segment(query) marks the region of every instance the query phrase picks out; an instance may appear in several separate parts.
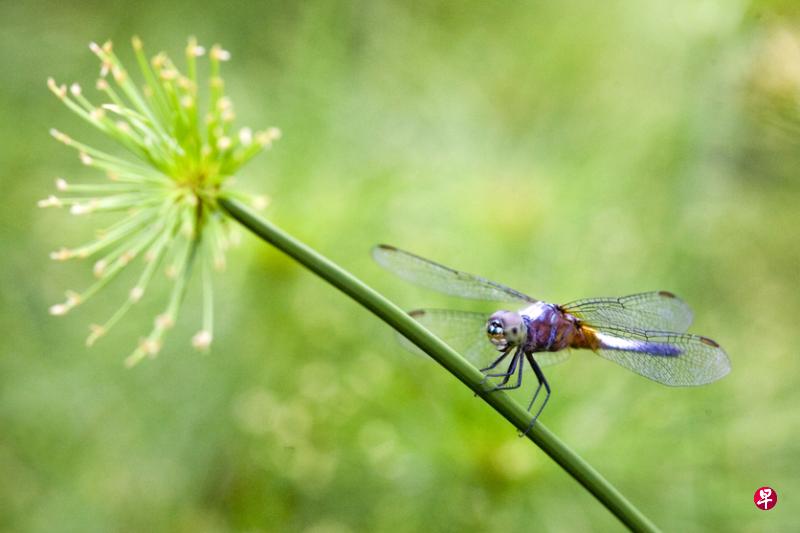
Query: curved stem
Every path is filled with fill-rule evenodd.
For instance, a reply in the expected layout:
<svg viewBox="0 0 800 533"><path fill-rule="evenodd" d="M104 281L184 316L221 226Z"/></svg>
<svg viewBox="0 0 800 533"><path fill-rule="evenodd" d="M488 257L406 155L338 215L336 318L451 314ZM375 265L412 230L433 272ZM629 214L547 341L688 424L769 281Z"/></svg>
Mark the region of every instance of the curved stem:
<svg viewBox="0 0 800 533"><path fill-rule="evenodd" d="M351 274L317 252L259 216L238 201L228 198L220 198L219 203L231 216L258 236L282 251L365 307L420 348L473 391L522 432L527 432L526 436L570 474L628 527L635 531L657 531L657 527L599 473L538 421L528 432L532 417L528 412L503 391L490 391L485 384L483 374L459 354L417 322L399 307Z"/></svg>

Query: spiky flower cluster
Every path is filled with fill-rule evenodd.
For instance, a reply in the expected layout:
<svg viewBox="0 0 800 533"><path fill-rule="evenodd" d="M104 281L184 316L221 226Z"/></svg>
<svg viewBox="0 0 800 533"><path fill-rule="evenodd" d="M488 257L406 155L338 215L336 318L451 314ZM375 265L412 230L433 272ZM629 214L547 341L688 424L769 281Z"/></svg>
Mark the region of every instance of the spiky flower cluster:
<svg viewBox="0 0 800 533"><path fill-rule="evenodd" d="M108 179L100 182L73 184L60 177L55 181L59 193L38 202L40 207L68 207L73 215L107 212L120 212L119 221L97 232L97 239L81 246L57 250L50 255L55 260L97 257L93 271L98 280L83 292L66 292L66 301L52 306L49 313L60 316L92 297L140 255L145 264L125 303L103 324L90 326L89 346L116 324L143 295L160 265L165 265L166 276L174 280L164 312L156 317L154 328L126 360L128 366L159 352L165 332L174 325L194 264L199 261L202 269L203 305L203 327L191 340L197 349L207 349L213 338L213 304L211 270L225 268L225 251L234 235L216 200L222 195L242 198L257 207L266 207L267 197L251 197L226 188L239 168L281 136L276 128L254 133L246 127L233 133L234 112L230 99L224 95L224 83L219 73L221 62L229 60L230 54L215 44L208 53L210 66L207 101L203 111L198 100L197 61L206 51L191 37L186 48L187 74L181 73L166 54L160 53L148 61L138 37L131 41L144 82L141 91L113 52L111 43L89 45L102 63L96 87L106 101L100 105L91 104L77 83L68 88L49 78L48 87L70 109L136 156L134 160L117 157L82 143L57 130L50 130L56 140L77 150L82 164L102 171Z"/></svg>

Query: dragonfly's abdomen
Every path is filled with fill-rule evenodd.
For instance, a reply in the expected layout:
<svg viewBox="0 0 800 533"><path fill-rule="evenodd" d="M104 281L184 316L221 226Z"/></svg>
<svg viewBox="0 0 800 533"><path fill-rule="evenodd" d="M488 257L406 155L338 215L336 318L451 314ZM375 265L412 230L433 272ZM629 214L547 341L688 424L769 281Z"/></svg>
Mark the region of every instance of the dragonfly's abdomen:
<svg viewBox="0 0 800 533"><path fill-rule="evenodd" d="M600 348L608 349L627 352L634 352L643 353L654 356L673 357L679 356L682 352L678 347L668 343L658 342L650 342L638 340L622 338L603 333L597 333L596 338L598 339Z"/></svg>

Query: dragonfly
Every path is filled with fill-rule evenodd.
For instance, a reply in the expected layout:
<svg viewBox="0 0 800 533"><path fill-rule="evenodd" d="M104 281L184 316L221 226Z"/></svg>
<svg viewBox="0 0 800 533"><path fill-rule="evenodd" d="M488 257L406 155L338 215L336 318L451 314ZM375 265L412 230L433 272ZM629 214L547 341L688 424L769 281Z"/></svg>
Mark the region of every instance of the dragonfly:
<svg viewBox="0 0 800 533"><path fill-rule="evenodd" d="M497 282L448 267L389 245L378 245L373 250L373 257L379 265L408 282L446 294L464 298L509 304L507 309L500 309L491 314L449 309L418 309L408 313L457 351L481 367L486 379L497 379L493 390L518 389L521 385L526 361L539 382L527 408L530 413L542 389L546 392L531 422L530 429L541 414L551 396L551 388L541 368L565 361L571 350L589 350L642 376L668 386L696 386L714 382L730 372L729 357L718 343L708 337L686 333L693 320L692 311L686 303L669 291L646 292L620 297L586 298L559 305L539 300Z"/></svg>

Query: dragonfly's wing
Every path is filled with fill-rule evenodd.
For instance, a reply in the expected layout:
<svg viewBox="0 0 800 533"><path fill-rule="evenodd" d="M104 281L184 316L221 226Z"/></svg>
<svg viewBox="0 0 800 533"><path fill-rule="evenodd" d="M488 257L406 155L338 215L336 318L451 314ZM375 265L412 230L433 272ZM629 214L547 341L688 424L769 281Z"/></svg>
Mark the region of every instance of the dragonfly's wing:
<svg viewBox="0 0 800 533"><path fill-rule="evenodd" d="M488 315L481 313L440 309L413 310L409 314L437 336L479 368L484 368L500 355L488 339L485 331ZM534 357L539 364L543 366L555 364L566 360L570 354L566 349L559 352L534 353ZM415 352L420 352L419 348L403 337L401 343L408 349Z"/></svg>
<svg viewBox="0 0 800 533"><path fill-rule="evenodd" d="M597 353L601 356L650 379L672 386L702 385L718 380L730 372L730 362L726 353L715 341L698 335L633 330L628 328L606 327L597 329L595 333L600 343Z"/></svg>
<svg viewBox="0 0 800 533"><path fill-rule="evenodd" d="M378 245L373 250L372 254L377 263L394 274L412 283L447 294L473 299L506 302L522 302L531 303L537 301L522 293L496 282L474 275L452 269L429 260L387 245Z"/></svg>
<svg viewBox="0 0 800 533"><path fill-rule="evenodd" d="M692 312L687 304L670 292L666 291L656 291L615 298L599 298L579 300L561 306L564 310L582 320L585 324L598 327L614 326L643 331L666 331L682 333L687 331L692 321Z"/></svg>
<svg viewBox="0 0 800 533"><path fill-rule="evenodd" d="M484 332L487 318L487 314L481 313L440 309L422 309L412 311L408 314L415 319L445 342L456 351L475 364L483 366L492 356L496 351ZM414 351L420 350L408 340L403 337L402 342L405 347Z"/></svg>

